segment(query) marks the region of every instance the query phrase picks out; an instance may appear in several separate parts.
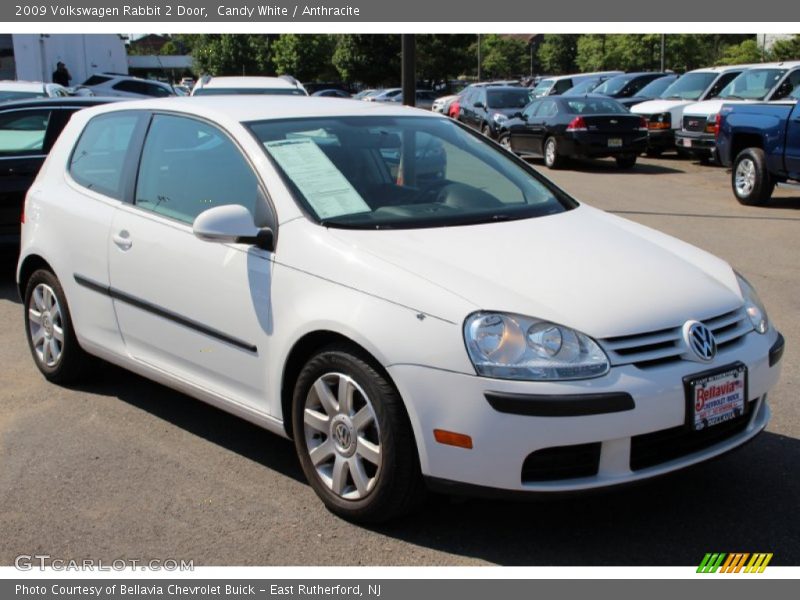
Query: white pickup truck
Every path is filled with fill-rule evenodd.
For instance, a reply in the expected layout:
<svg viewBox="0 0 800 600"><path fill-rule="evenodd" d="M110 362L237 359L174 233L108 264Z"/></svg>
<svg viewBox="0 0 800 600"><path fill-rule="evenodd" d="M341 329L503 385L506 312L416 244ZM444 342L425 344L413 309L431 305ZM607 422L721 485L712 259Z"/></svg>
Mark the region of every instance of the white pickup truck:
<svg viewBox="0 0 800 600"><path fill-rule="evenodd" d="M695 103L684 108L680 131L676 133L676 145L702 161L707 161L712 158L716 159L716 150L715 133L717 125L717 117L723 104L732 104L754 102L770 102L786 99L800 83L800 61L788 62L765 63L743 71L724 88L716 98Z"/></svg>

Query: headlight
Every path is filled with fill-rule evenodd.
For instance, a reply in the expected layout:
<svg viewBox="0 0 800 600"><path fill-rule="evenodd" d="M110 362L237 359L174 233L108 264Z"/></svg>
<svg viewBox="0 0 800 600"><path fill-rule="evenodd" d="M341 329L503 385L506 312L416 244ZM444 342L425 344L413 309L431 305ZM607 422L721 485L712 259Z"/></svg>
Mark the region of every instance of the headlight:
<svg viewBox="0 0 800 600"><path fill-rule="evenodd" d="M754 288L750 284L742 275L736 273L737 279L745 304L745 309L750 320L756 332L763 334L767 332L769 328L769 323L767 313L765 308Z"/></svg>
<svg viewBox="0 0 800 600"><path fill-rule="evenodd" d="M500 113L495 113L492 118L497 123L501 123L507 120L509 118L505 115Z"/></svg>
<svg viewBox="0 0 800 600"><path fill-rule="evenodd" d="M491 312L477 312L467 318L464 325L464 335L469 356L478 374L484 376L505 379L536 380L572 380L601 376L608 372L610 366L606 355L595 341L580 332L546 321L514 314Z"/></svg>
<svg viewBox="0 0 800 600"><path fill-rule="evenodd" d="M706 133L715 133L717 124L716 119L718 114L712 114L707 117L705 128L704 128Z"/></svg>
<svg viewBox="0 0 800 600"><path fill-rule="evenodd" d="M667 112L667 113L656 114L651 116L648 122L648 129L671 129L671 114Z"/></svg>

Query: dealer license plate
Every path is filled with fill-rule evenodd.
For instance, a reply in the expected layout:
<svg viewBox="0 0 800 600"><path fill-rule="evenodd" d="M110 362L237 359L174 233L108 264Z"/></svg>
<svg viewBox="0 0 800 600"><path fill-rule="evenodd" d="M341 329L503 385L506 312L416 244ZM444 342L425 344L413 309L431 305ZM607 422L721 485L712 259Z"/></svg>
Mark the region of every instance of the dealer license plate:
<svg viewBox="0 0 800 600"><path fill-rule="evenodd" d="M692 147L692 140L688 138L684 138L680 141L682 141L682 145L685 147Z"/></svg>
<svg viewBox="0 0 800 600"><path fill-rule="evenodd" d="M620 138L609 138L608 141L608 147L615 148L622 147L623 143L622 139Z"/></svg>
<svg viewBox="0 0 800 600"><path fill-rule="evenodd" d="M743 415L746 408L746 367L740 363L716 371L708 372L687 378L686 385L687 401L690 417L689 422L692 428L698 431L716 425Z"/></svg>

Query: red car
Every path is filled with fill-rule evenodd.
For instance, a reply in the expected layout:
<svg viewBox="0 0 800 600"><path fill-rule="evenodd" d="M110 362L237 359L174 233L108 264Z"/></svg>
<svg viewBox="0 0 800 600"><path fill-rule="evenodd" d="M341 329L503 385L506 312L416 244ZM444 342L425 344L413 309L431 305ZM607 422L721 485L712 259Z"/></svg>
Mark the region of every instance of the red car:
<svg viewBox="0 0 800 600"><path fill-rule="evenodd" d="M450 105L448 111L448 116L454 119L458 119L459 114L460 110L460 98L456 98L458 99L453 100Z"/></svg>

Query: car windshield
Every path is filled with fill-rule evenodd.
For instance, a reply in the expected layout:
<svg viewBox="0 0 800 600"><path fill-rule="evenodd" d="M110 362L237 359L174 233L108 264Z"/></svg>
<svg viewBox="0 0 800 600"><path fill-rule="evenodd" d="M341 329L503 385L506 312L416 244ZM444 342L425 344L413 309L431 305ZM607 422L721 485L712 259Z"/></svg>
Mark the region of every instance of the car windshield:
<svg viewBox="0 0 800 600"><path fill-rule="evenodd" d="M677 76L664 76L653 81L646 85L638 93L634 94L639 97L650 98L659 98L669 86L676 82Z"/></svg>
<svg viewBox="0 0 800 600"><path fill-rule="evenodd" d="M554 83L554 79L546 79L540 81L533 89L532 95L535 97L543 96L548 92Z"/></svg>
<svg viewBox="0 0 800 600"><path fill-rule="evenodd" d="M605 80L601 79L587 79L577 84L563 94L565 96L573 96L584 95L591 92L600 84Z"/></svg>
<svg viewBox="0 0 800 600"><path fill-rule="evenodd" d="M796 100L800 100L800 86L797 86L789 96L789 98L795 99Z"/></svg>
<svg viewBox="0 0 800 600"><path fill-rule="evenodd" d="M688 100L698 100L703 93L716 79L719 74L712 72L703 72L699 73L688 73L682 76L664 91L661 98L667 99Z"/></svg>
<svg viewBox="0 0 800 600"><path fill-rule="evenodd" d="M370 229L440 227L530 218L560 213L575 206L574 201L539 177L534 171L505 151L445 118L374 116L341 117L260 121L248 124L305 211L319 223L333 227Z"/></svg>
<svg viewBox="0 0 800 600"><path fill-rule="evenodd" d="M531 91L525 88L507 89L493 89L489 88L487 91L487 104L488 108L498 109L515 108L523 108L531 101Z"/></svg>
<svg viewBox="0 0 800 600"><path fill-rule="evenodd" d="M597 114L626 114L630 112L623 106L617 102L611 99L595 98L585 98L564 100L570 114L576 114L586 115Z"/></svg>
<svg viewBox="0 0 800 600"><path fill-rule="evenodd" d="M723 99L763 100L767 95L778 83L788 69L751 69L742 72L734 79L720 92L719 97Z"/></svg>
<svg viewBox="0 0 800 600"><path fill-rule="evenodd" d="M307 95L301 90L296 88L219 88L213 87L211 88L206 87L195 90L194 95L294 95L303 96Z"/></svg>
<svg viewBox="0 0 800 600"><path fill-rule="evenodd" d="M629 76L623 75L610 78L601 84L593 90L593 93L608 95L613 95L620 92L624 88L626 84L630 82L632 78Z"/></svg>
<svg viewBox="0 0 800 600"><path fill-rule="evenodd" d="M8 91L10 90L0 90L0 102L12 100L16 100L32 98L40 98L45 97L45 92Z"/></svg>

